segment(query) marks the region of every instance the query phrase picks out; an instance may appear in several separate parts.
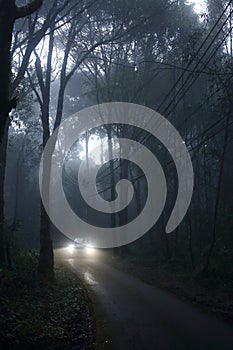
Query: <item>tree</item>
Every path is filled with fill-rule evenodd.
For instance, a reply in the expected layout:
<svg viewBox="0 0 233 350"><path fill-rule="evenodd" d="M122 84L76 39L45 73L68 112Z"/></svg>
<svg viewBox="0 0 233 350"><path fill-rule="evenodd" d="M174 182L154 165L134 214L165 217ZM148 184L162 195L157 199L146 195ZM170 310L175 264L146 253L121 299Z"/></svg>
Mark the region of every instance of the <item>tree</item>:
<svg viewBox="0 0 233 350"><path fill-rule="evenodd" d="M114 22L114 15L109 21L109 15L105 14L103 9L96 8L96 0L90 1L82 1L72 6L70 11L63 17L55 17L54 22L51 23L48 38L44 38L44 46L47 39L48 49L44 60L40 55L40 50L35 50L34 53L36 57L35 64L35 69L28 69L28 74L32 88L35 94L39 104L41 113L40 113L43 129L43 146L44 148L50 136L50 130L54 131L60 124L63 116L65 93L67 85L75 73L91 54L102 45L110 45L112 42L121 40L128 32L129 28L126 30L122 27L122 23L118 21L114 27L114 30L109 31L105 29L93 38L94 26L100 26L104 27L102 23ZM42 275L47 275L50 279L53 274L53 254L52 243L50 235L50 221L42 204L41 206L40 254L39 269ZM53 71L53 55L57 53L57 49L61 54L60 62L59 85L58 96L54 110L54 115L51 115L51 85L53 77L57 73ZM50 170L48 165L46 177L42 176L42 187L49 193ZM55 0L53 8L54 13L57 13L58 5ZM31 75L34 70L36 74L36 78ZM55 26L58 19L59 25Z"/></svg>
<svg viewBox="0 0 233 350"><path fill-rule="evenodd" d="M15 0L0 0L0 53L1 51L0 60L0 82L1 80L0 89L0 149L1 156L0 171L0 187L1 191L0 204L0 246L1 244L0 253L0 266L3 266L5 262L4 241L3 235L4 215L4 185L7 143L7 136L3 142L4 132L6 135L8 132L9 123L8 116L11 109L16 107L17 101L16 97L10 99L11 62L11 52L12 36L14 24L17 19L27 17L39 9L42 4L43 0L35 0L24 6L20 7L16 6Z"/></svg>
<svg viewBox="0 0 233 350"><path fill-rule="evenodd" d="M0 79L1 83L0 88L0 142L1 144L8 116L8 115L12 108L15 108L16 104L16 99L9 100L9 87L11 76L11 50L12 36L14 24L17 19L26 17L38 10L42 4L43 0L35 0L29 3L28 5L20 7L16 7L15 0L6 1L2 0L0 2L0 53L1 51L0 60Z"/></svg>
<svg viewBox="0 0 233 350"><path fill-rule="evenodd" d="M0 56L1 69L0 67L0 78L3 77L1 87L0 114L2 121L0 125L0 156L1 160L0 173L0 238L1 245L0 256L1 266L4 262L4 250L3 233L4 211L4 185L6 164L8 137L8 131L10 123L8 116L9 111L16 106L17 102L16 91L24 78L32 54L35 48L46 34L49 30L51 25L60 27L59 21L70 13L72 6L69 0L61 1L55 0L46 6L46 11L42 9L40 18L36 12L33 18L29 15L39 9L43 1L37 0L19 8L15 5L15 1L11 1L0 9L0 25L2 25L0 36L0 48L7 49L2 51L6 54ZM6 24L9 28L7 38L5 33L4 22L8 20L8 13L11 13L11 22ZM13 70L11 73L11 60L13 60ZM13 27L16 20L14 32ZM13 42L12 39L12 32L13 30Z"/></svg>

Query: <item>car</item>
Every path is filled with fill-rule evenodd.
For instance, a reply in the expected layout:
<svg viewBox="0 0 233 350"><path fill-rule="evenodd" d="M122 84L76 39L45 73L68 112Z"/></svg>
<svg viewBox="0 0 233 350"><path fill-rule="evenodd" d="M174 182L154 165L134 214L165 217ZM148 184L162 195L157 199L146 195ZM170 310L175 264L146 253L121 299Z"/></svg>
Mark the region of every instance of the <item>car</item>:
<svg viewBox="0 0 233 350"><path fill-rule="evenodd" d="M95 252L95 248L90 244L85 244L83 240L78 238L74 239L73 243L69 244L67 248L70 253L74 252L76 249L80 249L85 251L88 254L93 254Z"/></svg>
<svg viewBox="0 0 233 350"><path fill-rule="evenodd" d="M73 243L69 244L67 247L67 249L71 252L72 252L76 249L84 249L85 247L85 245L83 244L81 239L77 238L75 239L74 239Z"/></svg>
<svg viewBox="0 0 233 350"><path fill-rule="evenodd" d="M85 247L84 243L83 243L82 239L76 238L74 241L74 247L77 249L84 249Z"/></svg>

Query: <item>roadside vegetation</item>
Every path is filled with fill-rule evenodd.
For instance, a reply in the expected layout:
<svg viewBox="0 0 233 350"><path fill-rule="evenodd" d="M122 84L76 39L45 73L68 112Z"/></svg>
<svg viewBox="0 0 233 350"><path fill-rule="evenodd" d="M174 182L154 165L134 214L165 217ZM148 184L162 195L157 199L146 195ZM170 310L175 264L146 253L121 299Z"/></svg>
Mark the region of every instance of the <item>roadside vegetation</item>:
<svg viewBox="0 0 233 350"><path fill-rule="evenodd" d="M38 254L34 251L18 253L14 261L14 269L10 271L4 269L0 271L0 347L3 349L43 350L86 349L94 349L94 335L92 314L88 298L82 285L75 275L67 268L61 265L55 265L55 278L54 282L40 283L37 278L37 268Z"/></svg>
<svg viewBox="0 0 233 350"><path fill-rule="evenodd" d="M167 289L229 320L233 319L232 281L233 273L233 164L232 160L233 138L233 2L228 0L207 0L202 13L197 13L189 1L163 0L13 0L0 2L0 241L0 346L5 349L90 349L94 340L90 309L83 288L70 272L61 266L54 266L54 246L62 246L63 237L51 223L41 200L38 177L42 153L50 137L63 120L87 107L104 103L119 102L132 103L150 108L164 116L178 131L191 156L195 178L195 185L189 209L180 225L173 232L166 234L166 227L176 202L179 186L176 163L172 159L170 150L149 132L127 123L104 124L97 128L92 128L79 135L65 158L62 171L62 183L66 199L75 214L90 225L103 228L123 226L143 213L149 192L147 177L135 163L122 158L123 153L116 140L123 138L139 143L149 150L159 162L166 178L167 190L165 207L157 223L139 240L111 251L116 264L149 282ZM96 180L96 187L103 200L110 201L116 199L116 185L120 179L127 179L133 184L134 196L123 211L110 214L95 210L84 201L79 188L77 172L85 159L88 171L84 181L96 173L97 166L102 165ZM46 193L50 194L49 185L58 181L52 176L52 152L48 158L48 173L42 161L41 182ZM25 248L39 248L39 253L31 252L14 254L13 247L15 241ZM98 161L91 155L98 143L101 151ZM48 198L48 203L59 203L59 197ZM58 141L52 151L63 150ZM153 185L159 186L155 173ZM122 198L129 199L127 191Z"/></svg>

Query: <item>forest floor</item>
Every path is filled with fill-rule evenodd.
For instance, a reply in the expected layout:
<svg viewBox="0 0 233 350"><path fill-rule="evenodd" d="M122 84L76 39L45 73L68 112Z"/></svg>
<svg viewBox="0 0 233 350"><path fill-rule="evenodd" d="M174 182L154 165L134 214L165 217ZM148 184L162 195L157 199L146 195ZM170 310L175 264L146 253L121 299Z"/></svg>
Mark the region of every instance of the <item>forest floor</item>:
<svg viewBox="0 0 233 350"><path fill-rule="evenodd" d="M149 284L156 286L173 294L179 298L196 306L202 310L209 313L218 318L233 324L233 280L232 276L226 276L214 274L193 276L180 272L171 272L167 266L151 261L144 261L140 262L136 259L124 259L116 257L112 257L108 256L107 260L111 265L136 277Z"/></svg>
<svg viewBox="0 0 233 350"><path fill-rule="evenodd" d="M0 348L5 349L17 350L21 349L26 350L51 350L70 350L74 349L79 350L90 350L95 348L95 333L93 324L92 307L82 284L75 274L65 266L57 265L55 269L55 281L48 284L36 284L22 282L22 278L8 271L0 271L0 278Z"/></svg>

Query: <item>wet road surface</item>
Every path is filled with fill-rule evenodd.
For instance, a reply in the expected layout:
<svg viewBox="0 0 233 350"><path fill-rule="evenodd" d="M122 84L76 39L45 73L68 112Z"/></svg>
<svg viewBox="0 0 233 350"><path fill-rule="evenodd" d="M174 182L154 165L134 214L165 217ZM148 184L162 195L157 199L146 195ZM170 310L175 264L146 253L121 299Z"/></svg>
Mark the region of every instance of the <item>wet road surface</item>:
<svg viewBox="0 0 233 350"><path fill-rule="evenodd" d="M175 297L153 286L147 284L127 273L117 270L102 260L99 252L89 255L84 252L79 251L65 256L65 259L85 282L90 292L92 298L98 321L97 326L97 331L99 342L99 349L124 350L233 350L233 327L223 322L201 312L195 308L181 301Z"/></svg>

